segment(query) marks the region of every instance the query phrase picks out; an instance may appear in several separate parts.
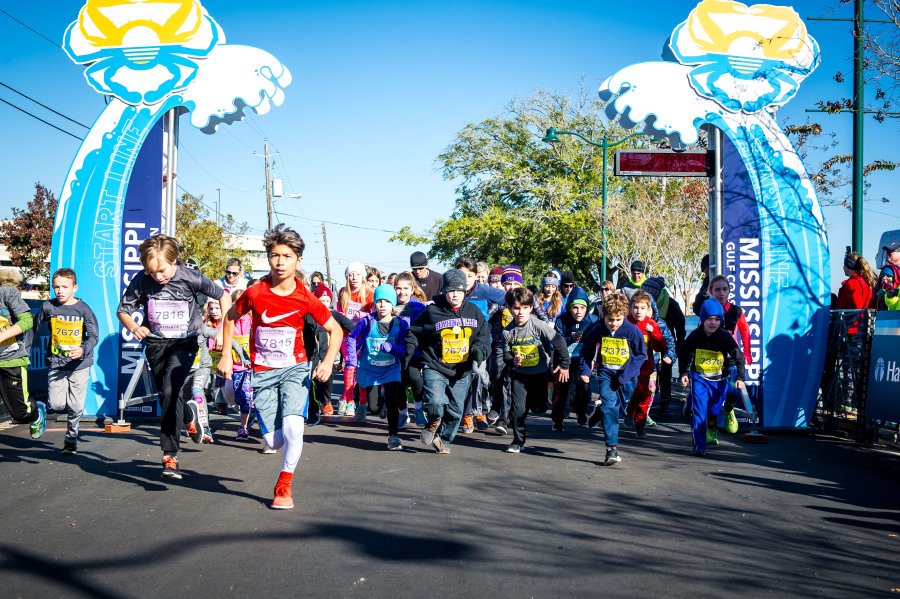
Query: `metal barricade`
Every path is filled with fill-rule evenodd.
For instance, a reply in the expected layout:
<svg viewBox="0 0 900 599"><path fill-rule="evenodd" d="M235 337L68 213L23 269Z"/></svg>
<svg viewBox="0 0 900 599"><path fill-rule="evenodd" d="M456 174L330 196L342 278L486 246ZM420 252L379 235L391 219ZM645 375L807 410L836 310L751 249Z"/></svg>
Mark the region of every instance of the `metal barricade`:
<svg viewBox="0 0 900 599"><path fill-rule="evenodd" d="M875 318L875 310L831 310L828 343L821 387L813 423L816 428L824 433L848 437L861 442L869 442L874 438L866 417L866 390Z"/></svg>

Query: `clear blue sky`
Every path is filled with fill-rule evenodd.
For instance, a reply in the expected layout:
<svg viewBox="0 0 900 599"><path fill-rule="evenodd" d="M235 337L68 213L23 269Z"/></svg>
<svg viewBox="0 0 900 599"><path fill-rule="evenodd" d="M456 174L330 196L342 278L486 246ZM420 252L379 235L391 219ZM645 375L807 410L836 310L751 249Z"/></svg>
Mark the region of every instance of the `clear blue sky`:
<svg viewBox="0 0 900 599"><path fill-rule="evenodd" d="M662 45L674 26L686 17L694 2L613 3L604 1L352 2L269 1L262 4L206 0L204 4L225 31L229 42L261 47L283 60L295 77L284 104L263 117L253 116L207 137L182 119L179 183L212 205L220 188L222 209L258 230L265 228L265 202L261 154L265 136L277 151L275 175L285 180L286 193L303 193L303 199L277 199L276 210L286 215L281 219L301 231L309 246L304 267L324 270L324 254L317 218L393 231L406 224L421 232L453 210L453 186L436 169L435 158L465 124L498 114L509 100L538 88L575 91L582 77L593 87L620 68L636 62L658 59ZM0 13L0 80L79 121L91 124L103 107L103 99L84 83L82 68L69 61L63 51ZM38 180L58 192L79 142L0 103L0 117L6 140L0 151L4 184L0 193L0 217L9 217L11 206L25 206ZM852 43L850 23L808 23L822 48L823 63L779 115L780 121L806 122L805 110L821 98L850 94ZM406 266L411 248L386 242L390 234L328 225L328 235L333 271L340 272L349 260L360 260L391 272ZM874 175L868 198L892 197L891 204L867 204L865 255L872 259L882 230L900 228L900 173ZM61 40L65 27L76 17L82 2L0 2L0 7L54 41ZM869 120L866 135L866 158L896 159L897 121L880 124ZM839 258L850 239L850 213L839 208L826 209L832 255ZM853 5L841 6L837 0L801 0L791 3L803 16L850 16ZM840 139L840 151L851 152L851 116L813 115ZM83 130L0 87L1 97L81 136ZM831 80L838 69L849 76L843 85ZM840 283L839 260L834 260L835 285Z"/></svg>

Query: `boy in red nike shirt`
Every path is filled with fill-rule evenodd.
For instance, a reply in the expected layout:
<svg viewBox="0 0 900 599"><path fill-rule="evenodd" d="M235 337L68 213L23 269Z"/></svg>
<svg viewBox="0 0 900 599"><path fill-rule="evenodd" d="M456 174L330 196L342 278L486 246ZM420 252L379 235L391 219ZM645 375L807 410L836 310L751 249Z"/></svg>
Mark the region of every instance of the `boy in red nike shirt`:
<svg viewBox="0 0 900 599"><path fill-rule="evenodd" d="M226 315L223 333L223 347L230 347L235 321L249 312L252 319L250 353L253 366L253 386L260 427L267 445L275 449L283 448L283 466L274 490L273 509L289 509L293 507L291 481L302 452L304 424L308 409L310 382L310 364L304 348L303 337L304 319L308 314L329 333L328 352L312 374L316 380L325 381L330 377L333 363L342 342L342 331L327 308L295 277L305 246L301 237L282 223L265 233L264 241L271 272L245 291ZM233 361L230 353L225 353L219 363L218 372L230 379Z"/></svg>
<svg viewBox="0 0 900 599"><path fill-rule="evenodd" d="M637 437L642 439L646 437L645 425L652 402L656 386L657 378L653 356L654 351L664 354L667 349L667 344L659 326L652 317L653 312L651 298L646 292L638 290L632 297L630 308L627 318L643 334L646 347L646 359L642 364L635 389L627 406L626 414L634 420Z"/></svg>

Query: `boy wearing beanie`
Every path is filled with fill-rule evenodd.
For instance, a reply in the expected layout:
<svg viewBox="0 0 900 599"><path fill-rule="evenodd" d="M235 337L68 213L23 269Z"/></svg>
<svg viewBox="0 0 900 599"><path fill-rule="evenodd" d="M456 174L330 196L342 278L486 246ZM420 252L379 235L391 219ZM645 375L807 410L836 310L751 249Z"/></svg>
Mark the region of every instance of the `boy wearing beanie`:
<svg viewBox="0 0 900 599"><path fill-rule="evenodd" d="M465 299L467 283L466 275L458 269L451 269L443 274L441 293L413 322L406 337L411 351L420 348L423 364L424 400L428 424L422 429L421 442L434 448L437 453L447 454L459 427L474 363L485 361L490 344L490 332L481 310Z"/></svg>
<svg viewBox="0 0 900 599"><path fill-rule="evenodd" d="M381 386L385 398L389 436L387 446L389 450L402 450L402 445L398 433L401 402L405 410L405 393L401 388L401 368L407 355L412 352L412 347L408 347L407 335L408 325L404 319L394 316L393 309L397 302L396 293L392 285L382 284L374 290L374 312L361 320L347 338L347 367L357 366L357 382L365 390L370 402L380 397L376 386ZM372 411L379 412L378 406L371 406ZM361 410L367 409L361 405Z"/></svg>
<svg viewBox="0 0 900 599"><path fill-rule="evenodd" d="M592 428L602 421L606 445L605 466L611 466L621 461L617 450L620 408L624 403L624 389L635 380L646 357L646 348L643 336L636 326L627 321L628 302L622 294L613 294L603 300L603 319L583 336L581 380L588 384L591 366L596 361L596 375L599 389L600 403L588 420L588 426Z"/></svg>
<svg viewBox="0 0 900 599"><path fill-rule="evenodd" d="M710 444L718 444L717 427L716 423L726 397L728 386L728 373L733 366L737 372L735 387L743 389L745 372L743 357L732 335L720 326L725 313L718 299L710 298L703 302L699 316L701 325L689 335L682 346L679 356L680 378L683 387L691 386L693 448L690 455L704 456L706 451L708 426Z"/></svg>
<svg viewBox="0 0 900 599"><path fill-rule="evenodd" d="M569 377L567 381L554 383L553 405L551 416L553 424L551 429L555 432L562 432L564 419L567 413L566 408L571 386L575 386L573 404L579 426L587 424L587 408L590 397L589 384L580 378L582 347L582 337L599 319L588 312L588 298L582 287L576 287L569 293L566 312L556 320L555 329L566 342L570 357Z"/></svg>

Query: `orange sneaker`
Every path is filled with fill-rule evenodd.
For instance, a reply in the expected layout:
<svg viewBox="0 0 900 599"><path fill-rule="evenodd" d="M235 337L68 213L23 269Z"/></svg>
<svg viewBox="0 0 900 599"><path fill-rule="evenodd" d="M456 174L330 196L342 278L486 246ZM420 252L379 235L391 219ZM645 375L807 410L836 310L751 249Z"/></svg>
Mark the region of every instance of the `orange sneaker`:
<svg viewBox="0 0 900 599"><path fill-rule="evenodd" d="M177 456L173 455L165 454L162 460L163 467L162 476L165 478L170 478L180 480L182 476L179 470Z"/></svg>
<svg viewBox="0 0 900 599"><path fill-rule="evenodd" d="M270 508L275 509L292 509L294 506L292 495L292 473L282 472L281 473L274 489L274 498Z"/></svg>
<svg viewBox="0 0 900 599"><path fill-rule="evenodd" d="M460 431L464 434L470 434L474 431L474 427L473 416L463 416Z"/></svg>
<svg viewBox="0 0 900 599"><path fill-rule="evenodd" d="M480 414L475 416L474 420L475 428L480 431L486 431L489 427L487 419L484 415Z"/></svg>
<svg viewBox="0 0 900 599"><path fill-rule="evenodd" d="M333 407L330 401L323 404L322 409L322 414L325 415L329 415L327 416L333 415L334 411Z"/></svg>

